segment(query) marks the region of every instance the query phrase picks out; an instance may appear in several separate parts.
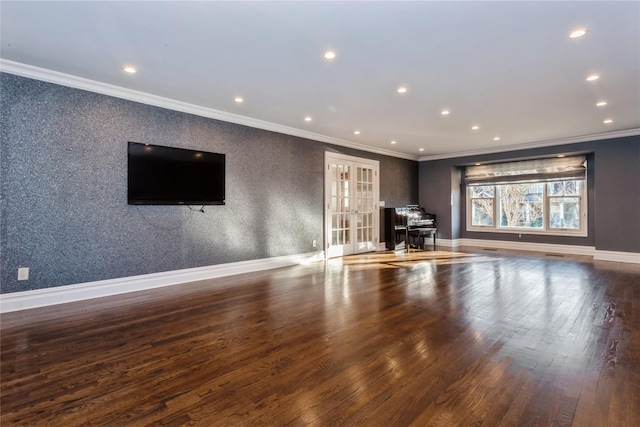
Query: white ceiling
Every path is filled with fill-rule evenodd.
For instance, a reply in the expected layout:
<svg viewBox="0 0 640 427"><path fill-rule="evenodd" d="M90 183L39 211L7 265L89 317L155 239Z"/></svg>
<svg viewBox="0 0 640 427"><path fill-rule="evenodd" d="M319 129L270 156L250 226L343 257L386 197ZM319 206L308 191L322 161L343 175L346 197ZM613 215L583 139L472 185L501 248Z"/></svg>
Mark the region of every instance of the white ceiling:
<svg viewBox="0 0 640 427"><path fill-rule="evenodd" d="M17 2L4 0L0 3L2 64L20 63L187 103L214 117L223 112L236 121L299 135L318 135L318 139L366 147L379 152L391 151L408 158L425 158L504 149L515 146L552 143L589 135L640 129L640 1L506 2L354 2L186 2L182 1L126 2L89 1L79 2ZM588 33L578 40L567 37L577 27L587 27ZM330 62L322 57L327 48L336 51L337 57ZM122 71L125 65L134 65L139 72L131 76ZM601 75L596 82L584 81L591 72ZM400 85L409 88L406 94L396 93ZM241 105L233 101L236 95L245 98ZM595 106L601 99L609 103L604 107ZM450 109L448 117L441 114L443 109Z"/></svg>

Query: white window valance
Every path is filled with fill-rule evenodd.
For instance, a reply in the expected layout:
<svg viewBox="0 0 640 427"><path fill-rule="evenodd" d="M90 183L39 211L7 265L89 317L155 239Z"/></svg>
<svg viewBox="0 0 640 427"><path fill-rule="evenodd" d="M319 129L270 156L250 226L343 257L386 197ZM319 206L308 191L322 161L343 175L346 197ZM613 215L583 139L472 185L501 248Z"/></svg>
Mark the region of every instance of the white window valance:
<svg viewBox="0 0 640 427"><path fill-rule="evenodd" d="M586 155L577 156L548 158L472 166L466 167L465 174L465 184L470 185L491 185L507 183L532 182L544 182L564 180L586 179Z"/></svg>

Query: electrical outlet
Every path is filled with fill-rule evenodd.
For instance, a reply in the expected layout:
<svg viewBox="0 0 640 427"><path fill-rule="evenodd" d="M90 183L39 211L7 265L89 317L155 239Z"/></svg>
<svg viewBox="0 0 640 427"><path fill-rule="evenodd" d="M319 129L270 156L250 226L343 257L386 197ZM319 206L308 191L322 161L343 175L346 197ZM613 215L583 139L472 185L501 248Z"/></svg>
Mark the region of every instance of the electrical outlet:
<svg viewBox="0 0 640 427"><path fill-rule="evenodd" d="M312 240L312 247L315 248L317 247L317 240L313 239L315 240Z"/></svg>
<svg viewBox="0 0 640 427"><path fill-rule="evenodd" d="M29 268L27 267L21 267L19 268L18 269L18 275L17 280L20 281L28 280L29 276Z"/></svg>

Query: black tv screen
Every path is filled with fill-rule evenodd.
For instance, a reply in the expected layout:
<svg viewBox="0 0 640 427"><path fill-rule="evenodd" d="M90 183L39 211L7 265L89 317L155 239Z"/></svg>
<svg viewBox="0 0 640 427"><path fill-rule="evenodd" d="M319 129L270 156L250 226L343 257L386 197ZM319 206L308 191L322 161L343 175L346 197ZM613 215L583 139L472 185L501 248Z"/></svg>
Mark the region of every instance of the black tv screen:
<svg viewBox="0 0 640 427"><path fill-rule="evenodd" d="M168 147L132 142L128 142L128 203L139 205L225 205L225 154Z"/></svg>

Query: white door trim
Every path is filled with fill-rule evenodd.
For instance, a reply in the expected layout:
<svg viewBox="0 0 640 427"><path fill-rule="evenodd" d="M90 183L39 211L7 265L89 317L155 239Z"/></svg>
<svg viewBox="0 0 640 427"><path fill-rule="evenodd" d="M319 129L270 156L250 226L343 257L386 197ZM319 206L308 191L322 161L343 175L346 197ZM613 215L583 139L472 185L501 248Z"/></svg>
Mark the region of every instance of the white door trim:
<svg viewBox="0 0 640 427"><path fill-rule="evenodd" d="M352 164L354 166L362 165L370 167L374 170L373 201L373 243L376 247L380 242L379 230L380 226L379 199L379 191L380 187L379 178L380 173L379 168L380 161L325 151L324 178L325 187L324 198L324 216L325 244L324 248L325 258L329 258L331 254L330 248L332 243L331 204L331 182L328 172L330 164L343 162ZM352 239L354 251L356 254L357 240L355 234Z"/></svg>

